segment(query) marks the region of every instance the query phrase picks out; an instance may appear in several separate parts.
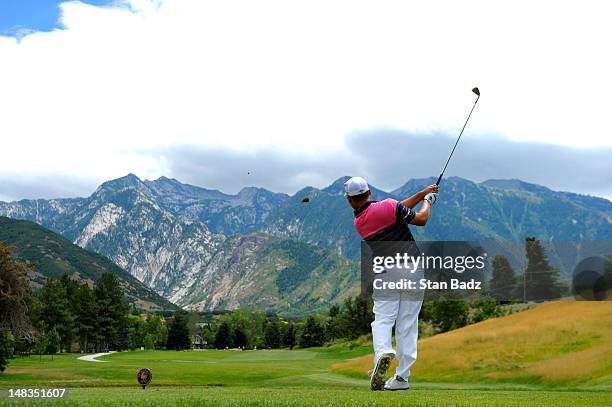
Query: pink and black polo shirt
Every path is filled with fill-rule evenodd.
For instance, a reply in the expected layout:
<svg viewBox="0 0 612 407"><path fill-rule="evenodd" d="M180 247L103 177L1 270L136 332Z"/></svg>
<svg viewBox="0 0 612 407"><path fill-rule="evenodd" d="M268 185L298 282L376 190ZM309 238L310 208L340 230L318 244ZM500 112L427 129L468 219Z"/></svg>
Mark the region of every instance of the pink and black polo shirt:
<svg viewBox="0 0 612 407"><path fill-rule="evenodd" d="M413 236L408 226L415 216L415 212L411 209L406 207L399 202L393 199L386 199L382 201L370 201L365 204L354 212L354 223L357 231L363 240L368 241L414 241Z"/></svg>

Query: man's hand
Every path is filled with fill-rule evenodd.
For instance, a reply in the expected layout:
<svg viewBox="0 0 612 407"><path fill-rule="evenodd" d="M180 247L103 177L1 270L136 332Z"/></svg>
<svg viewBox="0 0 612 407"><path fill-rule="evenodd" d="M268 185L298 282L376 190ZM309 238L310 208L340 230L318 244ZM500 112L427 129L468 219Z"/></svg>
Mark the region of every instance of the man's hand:
<svg viewBox="0 0 612 407"><path fill-rule="evenodd" d="M429 203L431 205L432 205L436 202L437 198L438 189L439 189L438 185L434 184L427 186L422 192L422 193L426 194L425 195L423 199Z"/></svg>
<svg viewBox="0 0 612 407"><path fill-rule="evenodd" d="M428 193L423 200L429 202L430 205L432 205L436 202L437 198L437 193Z"/></svg>
<svg viewBox="0 0 612 407"><path fill-rule="evenodd" d="M402 201L401 200L401 204L408 208L412 208L416 206L416 205L424 200L427 194L432 193L438 193L438 185L432 184L427 187L414 195Z"/></svg>
<svg viewBox="0 0 612 407"><path fill-rule="evenodd" d="M426 195L430 193L435 193L437 194L439 189L438 185L434 184L432 184L425 188L422 192Z"/></svg>

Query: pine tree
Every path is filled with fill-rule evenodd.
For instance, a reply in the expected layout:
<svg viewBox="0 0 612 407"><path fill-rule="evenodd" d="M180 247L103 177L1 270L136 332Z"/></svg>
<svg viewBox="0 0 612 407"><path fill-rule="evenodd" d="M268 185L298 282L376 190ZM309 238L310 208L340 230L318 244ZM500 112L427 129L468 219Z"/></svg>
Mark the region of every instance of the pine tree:
<svg viewBox="0 0 612 407"><path fill-rule="evenodd" d="M97 311L98 309L93 290L85 283L78 288L76 295L76 328L81 352L88 352L90 342L95 338Z"/></svg>
<svg viewBox="0 0 612 407"><path fill-rule="evenodd" d="M321 346L324 342L324 332L323 328L319 323L313 316L309 316L306 321L302 334L300 338L300 347L312 347Z"/></svg>
<svg viewBox="0 0 612 407"><path fill-rule="evenodd" d="M69 351L72 343L75 337L75 318L72 312L72 305L68 299L65 287L60 280L52 279L48 279L43 288L40 299L42 306L41 315L41 319L46 329L50 331L54 329L60 338L59 352L63 349Z"/></svg>
<svg viewBox="0 0 612 407"><path fill-rule="evenodd" d="M64 273L59 281L63 288L67 299L71 307L71 311L76 315L77 306L76 302L79 286L78 282L70 278L67 273Z"/></svg>
<svg viewBox="0 0 612 407"><path fill-rule="evenodd" d="M173 349L179 351L183 349L189 349L191 346L191 341L187 318L183 314L178 314L174 316L174 317L169 327L167 345L166 344L167 349Z"/></svg>
<svg viewBox="0 0 612 407"><path fill-rule="evenodd" d="M235 347L243 349L247 347L248 345L248 338L244 330L240 327L236 327L234 330L233 337L233 343Z"/></svg>
<svg viewBox="0 0 612 407"><path fill-rule="evenodd" d="M353 298L348 298L345 300L344 307L339 317L341 319L338 323L337 330L350 339L354 339L360 336L371 332L371 323L373 319L372 303L370 299L363 295L359 295Z"/></svg>
<svg viewBox="0 0 612 407"><path fill-rule="evenodd" d="M264 337L265 347L273 349L279 348L281 344L279 328L276 320L268 323L265 329L264 333Z"/></svg>
<svg viewBox="0 0 612 407"><path fill-rule="evenodd" d="M527 237L525 246L528 263L524 275L524 301L535 301L552 299L557 298L561 295L561 287L559 283L559 271L550 266L546 255L540 241L532 237Z"/></svg>
<svg viewBox="0 0 612 407"><path fill-rule="evenodd" d="M492 277L490 283L491 296L499 302L505 302L513 300L516 296L517 282L514 270L511 266L506 257L499 255L494 257L492 264L493 269L492 272Z"/></svg>
<svg viewBox="0 0 612 407"><path fill-rule="evenodd" d="M114 274L106 272L101 275L94 288L94 295L98 310L96 321L96 337L97 341L96 348L97 351L107 350L111 344L115 343L120 328L128 308L124 301L124 295L117 278Z"/></svg>
<svg viewBox="0 0 612 407"><path fill-rule="evenodd" d="M59 351L60 351L61 341L60 335L54 327L52 330L47 333L45 353L51 355L53 361L53 355Z"/></svg>
<svg viewBox="0 0 612 407"><path fill-rule="evenodd" d="M69 309L72 322L65 326L59 331L61 339L61 347L66 351L70 351L73 342L77 339L78 331L76 323L76 319L78 310L78 306L77 295L79 287L78 282L70 278L67 273L64 273L59 281L62 287L64 295L68 303L68 309Z"/></svg>
<svg viewBox="0 0 612 407"><path fill-rule="evenodd" d="M114 343L115 347L118 351L121 351L129 349L133 349L136 348L132 346L133 340L131 333L131 326L130 321L126 315L121 317L121 321L118 325L118 329L116 339Z"/></svg>
<svg viewBox="0 0 612 407"><path fill-rule="evenodd" d="M296 332L295 325L294 323L290 323L285 330L284 333L282 342L284 347L289 347L290 350L292 350L296 343Z"/></svg>
<svg viewBox="0 0 612 407"><path fill-rule="evenodd" d="M216 349L223 349L232 347L232 334L230 325L224 320L217 329L214 339L214 345Z"/></svg>

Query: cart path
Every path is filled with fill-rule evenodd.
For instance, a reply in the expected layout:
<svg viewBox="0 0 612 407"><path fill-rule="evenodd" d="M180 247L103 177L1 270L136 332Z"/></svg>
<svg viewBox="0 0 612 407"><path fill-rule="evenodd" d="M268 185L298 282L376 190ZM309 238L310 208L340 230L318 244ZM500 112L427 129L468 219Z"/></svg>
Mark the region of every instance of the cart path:
<svg viewBox="0 0 612 407"><path fill-rule="evenodd" d="M82 356L78 358L79 360L91 362L97 362L101 363L103 362L107 362L109 361L99 360L95 359L102 356L109 355L115 353L115 351L108 351L110 352L99 353Z"/></svg>

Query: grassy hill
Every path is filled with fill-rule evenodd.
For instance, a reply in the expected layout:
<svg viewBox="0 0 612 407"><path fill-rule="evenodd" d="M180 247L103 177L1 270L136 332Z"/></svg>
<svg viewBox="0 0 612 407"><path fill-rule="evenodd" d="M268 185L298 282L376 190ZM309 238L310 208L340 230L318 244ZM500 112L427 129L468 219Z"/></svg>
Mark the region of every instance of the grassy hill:
<svg viewBox="0 0 612 407"><path fill-rule="evenodd" d="M612 301L594 302L559 301L546 304L508 316L489 320L453 331L423 339L419 342L418 359L411 373L415 381L509 383L573 386L591 386L612 389ZM364 377L371 364L372 356L368 355L333 365L333 371L357 377Z"/></svg>
<svg viewBox="0 0 612 407"><path fill-rule="evenodd" d="M142 309L177 309L177 307L157 294L105 257L83 249L59 235L31 222L0 217L0 240L13 247L19 260L35 264L35 269L28 275L34 288L42 286L48 277L59 278L65 273L75 279L92 284L105 272L111 272L119 278L130 302Z"/></svg>

